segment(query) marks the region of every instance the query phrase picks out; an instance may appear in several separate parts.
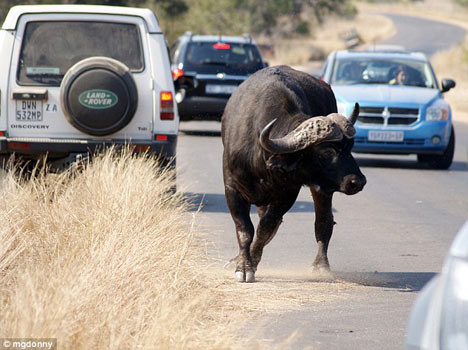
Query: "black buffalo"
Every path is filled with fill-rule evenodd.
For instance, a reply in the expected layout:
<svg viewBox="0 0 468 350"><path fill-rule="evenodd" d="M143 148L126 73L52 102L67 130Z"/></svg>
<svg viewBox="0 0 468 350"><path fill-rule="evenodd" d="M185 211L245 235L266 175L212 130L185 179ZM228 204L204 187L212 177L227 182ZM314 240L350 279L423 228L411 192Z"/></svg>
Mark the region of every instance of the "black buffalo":
<svg viewBox="0 0 468 350"><path fill-rule="evenodd" d="M351 153L353 145L354 125L359 113L358 103L348 118L337 113L335 97L329 85L309 75L286 66L263 68L241 84L231 97L222 116L223 170L226 200L236 227L239 251L236 261L236 279L241 282L252 282L265 245L269 243L276 233L284 215L294 203L302 186L310 186L315 208L315 233L318 246L318 252L314 262L314 268L329 270L327 251L333 228L332 201L333 193L337 191L350 195L361 191L367 182ZM249 213L252 204L257 205L260 220L255 234Z"/></svg>

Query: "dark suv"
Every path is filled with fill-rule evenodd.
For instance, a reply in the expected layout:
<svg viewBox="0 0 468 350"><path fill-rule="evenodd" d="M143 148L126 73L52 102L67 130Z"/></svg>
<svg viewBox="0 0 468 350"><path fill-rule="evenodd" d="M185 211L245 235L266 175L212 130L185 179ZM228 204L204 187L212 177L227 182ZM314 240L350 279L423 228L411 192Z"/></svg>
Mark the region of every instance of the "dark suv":
<svg viewBox="0 0 468 350"><path fill-rule="evenodd" d="M219 120L230 96L236 88L254 72L267 66L262 59L259 49L248 34L243 37L198 35L187 32L177 40L171 50L172 66L172 72L174 80L179 82L180 89L176 93L176 99L178 103L178 109L181 120L204 119ZM190 81L190 84L184 84L184 81Z"/></svg>

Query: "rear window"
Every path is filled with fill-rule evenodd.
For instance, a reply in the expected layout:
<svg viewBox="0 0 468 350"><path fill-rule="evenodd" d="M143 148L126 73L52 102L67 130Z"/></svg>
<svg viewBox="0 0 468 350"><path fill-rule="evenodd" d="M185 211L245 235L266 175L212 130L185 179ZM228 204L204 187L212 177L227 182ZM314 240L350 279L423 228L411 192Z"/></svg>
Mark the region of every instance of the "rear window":
<svg viewBox="0 0 468 350"><path fill-rule="evenodd" d="M135 24L129 24L105 22L91 22L87 21L67 22L57 21L55 22L31 22L26 25L17 74L18 83L25 85L60 85L62 78L71 66L85 58L93 56L104 56L113 58L125 64L133 71L143 71L144 63L139 31Z"/></svg>
<svg viewBox="0 0 468 350"><path fill-rule="evenodd" d="M228 73L252 73L259 69L263 68L262 60L257 47L251 44L216 42L190 42L188 45L184 63L184 71L196 70L199 73L208 73L208 74L221 72Z"/></svg>

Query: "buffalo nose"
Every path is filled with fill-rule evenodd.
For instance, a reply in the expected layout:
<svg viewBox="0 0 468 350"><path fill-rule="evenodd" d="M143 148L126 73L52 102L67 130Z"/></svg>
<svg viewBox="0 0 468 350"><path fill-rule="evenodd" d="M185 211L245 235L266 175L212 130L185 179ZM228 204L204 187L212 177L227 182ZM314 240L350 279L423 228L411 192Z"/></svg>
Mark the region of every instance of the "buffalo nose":
<svg viewBox="0 0 468 350"><path fill-rule="evenodd" d="M363 189L367 182L366 178L362 174L361 176L357 175L347 175L344 179L344 185L343 192L349 195L351 195L357 193Z"/></svg>

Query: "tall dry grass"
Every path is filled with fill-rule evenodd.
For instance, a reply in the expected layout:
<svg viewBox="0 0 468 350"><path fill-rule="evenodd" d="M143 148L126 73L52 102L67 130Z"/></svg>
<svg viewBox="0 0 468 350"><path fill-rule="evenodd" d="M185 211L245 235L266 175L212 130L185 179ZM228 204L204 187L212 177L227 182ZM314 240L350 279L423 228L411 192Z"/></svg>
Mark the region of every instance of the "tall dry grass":
<svg viewBox="0 0 468 350"><path fill-rule="evenodd" d="M234 343L232 338L236 317L234 310L226 308L220 291L202 275L204 263L191 222L186 212L187 202L179 195L173 195L168 191L173 184L168 170L160 170L154 160L109 152L99 157L81 173L43 174L29 181L22 181L10 173L3 175L0 182L0 337L26 337L57 338L59 349L191 349L227 348Z"/></svg>

